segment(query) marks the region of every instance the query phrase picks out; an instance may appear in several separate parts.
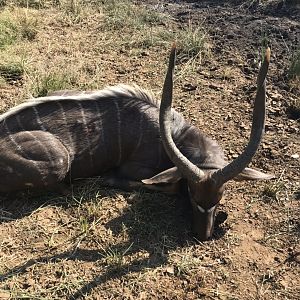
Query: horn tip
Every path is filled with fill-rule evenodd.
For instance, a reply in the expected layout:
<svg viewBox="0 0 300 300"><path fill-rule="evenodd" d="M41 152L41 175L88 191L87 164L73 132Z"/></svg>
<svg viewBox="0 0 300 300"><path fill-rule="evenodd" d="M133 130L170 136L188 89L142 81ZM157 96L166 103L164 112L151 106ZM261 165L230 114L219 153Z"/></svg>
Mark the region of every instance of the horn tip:
<svg viewBox="0 0 300 300"><path fill-rule="evenodd" d="M176 42L174 41L172 45L171 52L172 53L174 53L175 55L176 51Z"/></svg>
<svg viewBox="0 0 300 300"><path fill-rule="evenodd" d="M174 68L175 64L176 56L176 42L174 42L172 46L169 58L169 67Z"/></svg>
<svg viewBox="0 0 300 300"><path fill-rule="evenodd" d="M265 55L265 60L269 63L270 62L270 58L271 52L269 46L266 50Z"/></svg>

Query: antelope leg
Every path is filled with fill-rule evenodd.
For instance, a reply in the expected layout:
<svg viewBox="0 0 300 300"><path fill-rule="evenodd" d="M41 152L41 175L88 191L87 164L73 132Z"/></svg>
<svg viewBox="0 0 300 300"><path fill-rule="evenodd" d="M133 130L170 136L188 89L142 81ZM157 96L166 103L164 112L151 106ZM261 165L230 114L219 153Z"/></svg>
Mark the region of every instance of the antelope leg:
<svg viewBox="0 0 300 300"><path fill-rule="evenodd" d="M13 134L3 139L0 148L0 192L6 192L15 191L30 188L44 188L51 189L51 186L54 186L63 181L70 168L70 159L69 154L65 146L55 136L48 132L38 131L25 131Z"/></svg>
<svg viewBox="0 0 300 300"><path fill-rule="evenodd" d="M144 185L142 182L130 180L122 178L116 177L118 176L113 175L113 173L109 173L102 177L103 181L102 180L103 185L108 186L114 188L121 189L127 191L131 191L138 190L144 186Z"/></svg>
<svg viewBox="0 0 300 300"><path fill-rule="evenodd" d="M112 172L111 172L103 176L103 184L111 187L121 189L127 191L135 191L141 189L141 188L153 191L157 191L166 193L167 194L174 194L178 193L179 189L179 185L178 183L166 184L153 184L149 185L144 183L140 181L136 181L116 176L116 174Z"/></svg>

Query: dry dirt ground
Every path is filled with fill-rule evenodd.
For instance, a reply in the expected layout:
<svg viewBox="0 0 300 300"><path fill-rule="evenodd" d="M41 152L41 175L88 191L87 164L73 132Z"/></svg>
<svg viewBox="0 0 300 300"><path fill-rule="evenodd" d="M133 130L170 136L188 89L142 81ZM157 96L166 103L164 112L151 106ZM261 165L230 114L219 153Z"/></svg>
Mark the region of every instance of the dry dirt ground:
<svg viewBox="0 0 300 300"><path fill-rule="evenodd" d="M135 83L152 90L159 97L165 70L169 46L175 37L179 43L191 34L193 42L204 34L201 52L195 57L192 43L182 48L176 71L174 106L201 129L219 141L230 160L243 149L249 135L256 74L262 49L266 44L271 47L272 61L268 78L268 113L264 140L251 165L275 174L276 178L269 182L250 183L232 182L227 185L227 191L219 209L221 217L228 216L216 229L214 240L198 244L190 235L190 212L183 200L143 191L131 193L101 187L101 178L74 182L72 197L63 198L51 193L20 193L9 199L0 198L0 299L296 299L300 298L300 228L299 211L300 184L299 171L300 140L299 115L289 107L300 97L299 81L289 79L288 73L291 57L299 46L300 34L299 9L283 5L278 1L263 1L259 6L253 1L152 1L140 1L137 7L127 1L103 1L96 4L92 1L53 1L3 1L0 18L14 19L16 38L0 49L0 105L2 112L31 95L38 96L56 88L98 88L117 83Z"/></svg>

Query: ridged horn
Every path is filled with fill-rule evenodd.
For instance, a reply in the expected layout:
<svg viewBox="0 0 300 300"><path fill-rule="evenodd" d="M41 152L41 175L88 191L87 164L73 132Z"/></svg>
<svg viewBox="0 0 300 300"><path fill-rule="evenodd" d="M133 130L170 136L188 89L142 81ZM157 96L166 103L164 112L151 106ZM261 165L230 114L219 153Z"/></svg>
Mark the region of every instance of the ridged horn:
<svg viewBox="0 0 300 300"><path fill-rule="evenodd" d="M264 131L265 122L266 106L266 77L270 61L270 48L267 48L265 54L264 60L260 68L257 81L257 91L254 105L252 123L250 138L248 144L242 153L234 160L226 166L212 174L212 178L216 181L218 185L221 185L237 176L250 163L258 148L262 138Z"/></svg>
<svg viewBox="0 0 300 300"><path fill-rule="evenodd" d="M176 45L174 44L171 50L169 61L168 68L163 87L162 98L160 108L159 122L160 126L160 132L163 144L166 152L171 160L184 176L186 178L193 181L198 181L202 180L205 175L204 172L191 162L182 154L173 141L171 133L172 115L171 109L173 92L173 75L175 66L176 52Z"/></svg>

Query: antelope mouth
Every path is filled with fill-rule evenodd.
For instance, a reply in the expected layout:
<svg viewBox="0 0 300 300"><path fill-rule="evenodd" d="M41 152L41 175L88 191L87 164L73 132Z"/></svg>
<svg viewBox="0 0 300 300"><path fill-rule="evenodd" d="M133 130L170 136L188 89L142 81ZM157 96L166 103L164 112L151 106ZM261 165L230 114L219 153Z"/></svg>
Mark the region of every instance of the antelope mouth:
<svg viewBox="0 0 300 300"><path fill-rule="evenodd" d="M198 218L194 219L193 225L192 228L194 238L199 242L209 241L215 239L213 240L217 240L221 238L225 235L229 228L228 226L224 224L227 219L228 215L226 212L222 211L217 211L214 216L206 214L204 218L203 214L201 219L199 215L198 214Z"/></svg>

